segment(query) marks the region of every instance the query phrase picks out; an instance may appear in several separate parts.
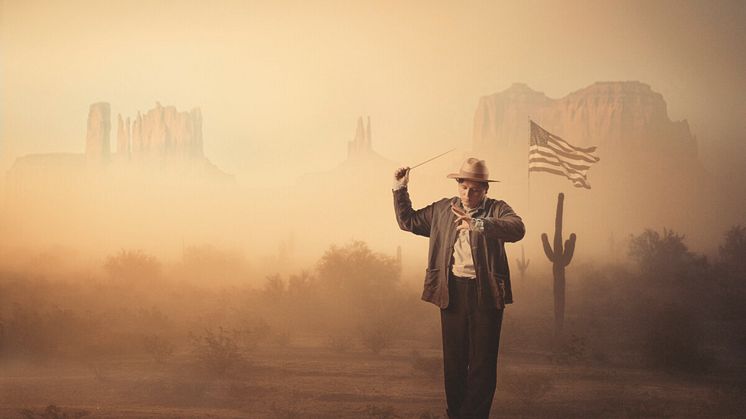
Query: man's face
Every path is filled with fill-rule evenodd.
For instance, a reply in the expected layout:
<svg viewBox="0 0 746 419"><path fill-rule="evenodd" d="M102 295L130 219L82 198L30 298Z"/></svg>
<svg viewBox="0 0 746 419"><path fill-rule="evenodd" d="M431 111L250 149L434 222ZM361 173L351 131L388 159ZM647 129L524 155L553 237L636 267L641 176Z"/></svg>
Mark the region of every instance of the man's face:
<svg viewBox="0 0 746 419"><path fill-rule="evenodd" d="M462 203L465 207L472 208L476 208L484 198L487 192L488 187L485 183L467 180L462 180L458 185L459 196Z"/></svg>

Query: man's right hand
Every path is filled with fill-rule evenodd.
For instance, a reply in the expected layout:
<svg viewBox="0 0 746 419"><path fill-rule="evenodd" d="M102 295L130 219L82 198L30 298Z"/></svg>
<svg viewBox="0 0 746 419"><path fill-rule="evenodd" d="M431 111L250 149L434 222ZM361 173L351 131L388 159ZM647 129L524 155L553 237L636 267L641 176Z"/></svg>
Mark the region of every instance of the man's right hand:
<svg viewBox="0 0 746 419"><path fill-rule="evenodd" d="M396 170L394 174L394 184L393 189L396 190L407 187L409 180L409 175L410 167L403 167Z"/></svg>

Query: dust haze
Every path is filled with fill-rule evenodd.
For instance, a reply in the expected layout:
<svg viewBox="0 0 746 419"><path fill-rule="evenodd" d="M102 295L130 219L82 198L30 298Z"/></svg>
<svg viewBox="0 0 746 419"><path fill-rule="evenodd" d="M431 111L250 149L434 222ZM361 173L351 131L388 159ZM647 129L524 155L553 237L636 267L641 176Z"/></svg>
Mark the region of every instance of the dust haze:
<svg viewBox="0 0 746 419"><path fill-rule="evenodd" d="M493 180L487 196L506 201L525 221L528 233L521 242L507 245L515 302L507 309L502 337L494 417L728 417L743 408L743 308L746 249L746 168L746 73L746 7L740 2L531 2L522 6L476 2L217 2L47 2L5 0L0 8L0 417L206 417L444 417L438 309L419 300L427 254L427 240L398 230L392 206L393 171L456 149L412 171L409 189L415 209L456 194L456 182L445 177L471 155L486 160ZM577 147L597 146L600 159L589 171L590 190L575 188L563 176L528 172L529 118ZM558 193L564 193L563 240L576 233L577 243L567 274L564 330L556 327L552 268L539 239L544 232L552 242Z"/></svg>

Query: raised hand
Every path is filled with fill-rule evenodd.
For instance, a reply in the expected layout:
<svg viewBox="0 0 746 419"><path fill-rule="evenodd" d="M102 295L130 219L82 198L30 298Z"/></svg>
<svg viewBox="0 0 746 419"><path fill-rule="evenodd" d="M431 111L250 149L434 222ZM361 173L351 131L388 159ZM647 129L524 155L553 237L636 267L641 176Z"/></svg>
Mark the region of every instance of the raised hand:
<svg viewBox="0 0 746 419"><path fill-rule="evenodd" d="M451 204L451 210L457 217L454 223L458 224L456 228L459 230L470 230L473 222L473 218L464 210L454 204Z"/></svg>
<svg viewBox="0 0 746 419"><path fill-rule="evenodd" d="M403 167L396 170L394 174L394 189L398 189L402 187L406 187L408 185L410 168L408 167Z"/></svg>

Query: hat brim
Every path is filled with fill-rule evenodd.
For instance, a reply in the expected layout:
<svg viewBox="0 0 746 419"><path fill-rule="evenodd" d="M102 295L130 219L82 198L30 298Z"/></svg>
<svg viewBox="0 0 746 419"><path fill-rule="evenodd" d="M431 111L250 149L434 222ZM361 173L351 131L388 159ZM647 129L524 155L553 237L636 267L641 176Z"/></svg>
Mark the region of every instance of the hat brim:
<svg viewBox="0 0 746 419"><path fill-rule="evenodd" d="M456 173L451 173L446 176L447 178L454 179L460 179L473 181L482 182L501 182L498 180L494 180L478 178L470 177L466 176Z"/></svg>

